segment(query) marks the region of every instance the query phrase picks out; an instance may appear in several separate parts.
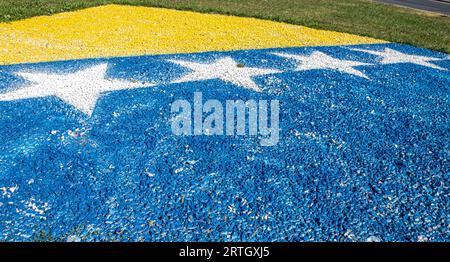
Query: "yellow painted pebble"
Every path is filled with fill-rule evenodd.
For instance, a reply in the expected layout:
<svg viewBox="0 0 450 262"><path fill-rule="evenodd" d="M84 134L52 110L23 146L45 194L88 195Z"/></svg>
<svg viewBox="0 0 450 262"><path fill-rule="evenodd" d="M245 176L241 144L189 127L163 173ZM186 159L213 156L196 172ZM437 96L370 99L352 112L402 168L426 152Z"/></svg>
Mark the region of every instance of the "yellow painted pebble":
<svg viewBox="0 0 450 262"><path fill-rule="evenodd" d="M282 47L381 43L385 41L343 33L313 29L302 26L293 25L257 19L211 14L202 14L193 12L156 8L115 5L106 5L72 12L62 13L50 16L42 16L9 23L0 23L0 64L10 64L87 58L102 57L128 56L150 54L187 53L209 51L220 51Z"/></svg>

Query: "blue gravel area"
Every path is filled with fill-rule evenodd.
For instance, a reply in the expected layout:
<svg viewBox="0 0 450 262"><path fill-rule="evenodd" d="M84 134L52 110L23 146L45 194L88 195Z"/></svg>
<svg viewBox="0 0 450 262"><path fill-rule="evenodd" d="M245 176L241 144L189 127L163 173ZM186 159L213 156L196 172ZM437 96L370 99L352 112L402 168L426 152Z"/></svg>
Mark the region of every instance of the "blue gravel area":
<svg viewBox="0 0 450 262"><path fill-rule="evenodd" d="M450 58L445 54L398 44L352 46L361 49L382 50L387 47L404 53L443 59L429 62L446 70L442 70L412 63L381 64L376 55L353 50L348 47L313 47L95 59L6 66L0 67L0 93L5 94L26 85L26 81L15 72L35 72L70 73L101 63L108 63L107 74L110 78L157 84L151 87L103 93L97 102L91 117L55 96L0 102L0 240L11 241L276 241L450 241L450 123ZM258 138L242 136L174 136L171 129L171 103L177 99L192 101L195 91L203 92L203 99L280 100L280 141L277 146L263 147ZM231 57L246 67L277 69L280 73L252 77L262 92L253 91L219 79L174 84L169 83L190 71L166 60L173 59L207 63L223 57ZM334 58L369 63L354 67L368 78L328 69L295 71L295 60L274 56L272 52L305 55L320 51Z"/></svg>

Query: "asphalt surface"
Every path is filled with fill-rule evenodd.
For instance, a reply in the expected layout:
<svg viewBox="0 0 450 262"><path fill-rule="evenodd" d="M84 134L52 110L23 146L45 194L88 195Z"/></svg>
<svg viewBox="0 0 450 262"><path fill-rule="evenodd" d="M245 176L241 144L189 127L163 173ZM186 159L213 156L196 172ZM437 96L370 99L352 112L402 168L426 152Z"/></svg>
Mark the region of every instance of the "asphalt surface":
<svg viewBox="0 0 450 262"><path fill-rule="evenodd" d="M392 4L399 5L412 8L428 11L439 13L449 16L450 16L450 1L438 0L377 0L378 2L382 2Z"/></svg>

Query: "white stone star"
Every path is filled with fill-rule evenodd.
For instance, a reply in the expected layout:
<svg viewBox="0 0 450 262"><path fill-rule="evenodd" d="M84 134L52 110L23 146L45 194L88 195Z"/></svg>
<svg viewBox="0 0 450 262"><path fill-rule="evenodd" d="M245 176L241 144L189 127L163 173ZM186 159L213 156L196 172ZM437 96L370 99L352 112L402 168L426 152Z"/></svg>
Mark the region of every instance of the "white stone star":
<svg viewBox="0 0 450 262"><path fill-rule="evenodd" d="M299 62L296 67L295 71L302 71L320 69L330 69L349 74L350 74L369 79L366 75L360 71L352 68L356 66L366 65L370 65L370 64L354 61L346 60L342 60L334 58L324 53L318 51L314 51L309 55L298 55L283 53L272 53L275 55L280 56L285 58L297 60Z"/></svg>
<svg viewBox="0 0 450 262"><path fill-rule="evenodd" d="M103 92L126 89L139 88L151 86L150 84L138 83L115 79L106 79L107 64L103 63L73 73L67 74L31 73L21 72L15 73L31 83L22 88L4 94L0 94L0 101L10 101L14 100L34 98L50 96L55 96L59 98L83 112L89 116L91 116L97 101Z"/></svg>
<svg viewBox="0 0 450 262"><path fill-rule="evenodd" d="M173 60L168 60L168 61L193 70L193 71L174 81L171 83L177 83L215 79L220 79L226 82L229 82L239 86L259 92L261 91L257 84L253 81L252 77L255 76L278 73L278 70L246 67L240 65L230 57L229 57L219 59L212 63L199 63L187 61Z"/></svg>
<svg viewBox="0 0 450 262"><path fill-rule="evenodd" d="M364 52L367 53L379 56L380 63L383 64L406 63L411 63L424 66L429 67L440 70L446 70L446 69L438 66L428 62L431 61L439 61L447 59L445 58L443 59L439 58L423 56L406 54L389 48L385 48L384 51L379 51L363 49L352 48L351 50Z"/></svg>

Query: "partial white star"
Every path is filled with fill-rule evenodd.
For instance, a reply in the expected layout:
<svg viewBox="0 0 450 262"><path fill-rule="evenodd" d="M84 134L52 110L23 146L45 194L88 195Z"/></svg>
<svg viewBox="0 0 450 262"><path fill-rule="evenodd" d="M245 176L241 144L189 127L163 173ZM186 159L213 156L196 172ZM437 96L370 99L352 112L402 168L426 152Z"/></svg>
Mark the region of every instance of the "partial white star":
<svg viewBox="0 0 450 262"><path fill-rule="evenodd" d="M429 61L439 61L449 59L450 57L446 58L439 58L423 56L406 54L389 48L385 48L384 51L380 51L363 49L351 48L351 50L363 52L379 56L380 63L383 64L407 63L411 63L428 67L440 70L448 70L438 66L432 63L429 63Z"/></svg>
<svg viewBox="0 0 450 262"><path fill-rule="evenodd" d="M286 58L295 60L299 62L295 71L302 71L320 69L327 69L334 70L345 73L354 75L369 79L366 75L360 71L354 68L355 66L370 65L370 64L354 61L346 60L342 60L334 58L324 53L318 51L314 51L309 55L297 55L285 53L272 53L275 55L280 56Z"/></svg>
<svg viewBox="0 0 450 262"><path fill-rule="evenodd" d="M234 60L230 57L226 57L217 60L212 63L199 63L187 61L173 60L168 60L168 61L193 70L193 71L174 81L171 83L177 83L215 79L220 79L223 81L232 83L239 86L259 92L261 91L258 85L253 81L252 77L256 76L277 73L280 71L271 69L256 68L241 66Z"/></svg>
<svg viewBox="0 0 450 262"><path fill-rule="evenodd" d="M151 86L150 84L130 82L125 80L111 79L106 79L107 64L103 63L73 73L67 74L31 73L21 72L15 73L31 83L22 88L6 93L0 95L0 101L10 101L14 100L36 98L50 96L55 96L59 98L83 112L89 116L91 116L97 101L103 92L113 91L127 89L147 87Z"/></svg>

